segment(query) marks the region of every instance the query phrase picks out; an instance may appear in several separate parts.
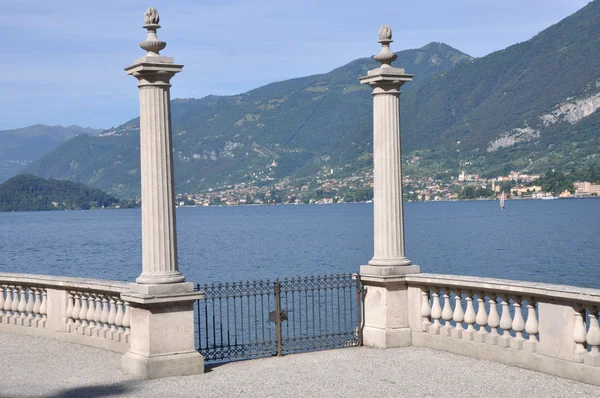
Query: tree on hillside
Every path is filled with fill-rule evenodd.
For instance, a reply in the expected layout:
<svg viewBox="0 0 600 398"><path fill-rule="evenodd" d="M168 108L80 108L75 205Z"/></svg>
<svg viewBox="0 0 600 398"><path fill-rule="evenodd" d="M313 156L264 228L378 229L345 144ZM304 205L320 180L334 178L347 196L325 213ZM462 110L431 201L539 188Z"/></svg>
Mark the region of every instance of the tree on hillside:
<svg viewBox="0 0 600 398"><path fill-rule="evenodd" d="M476 198L476 191L474 186L470 185L469 185L465 187L464 187L462 191L459 193L458 198L461 199L472 199Z"/></svg>
<svg viewBox="0 0 600 398"><path fill-rule="evenodd" d="M574 193L573 179L578 176L572 174L566 175L559 171L550 171L538 180L537 179L537 184L541 186L544 191L550 192L555 196L559 195L563 191L567 190L572 193Z"/></svg>

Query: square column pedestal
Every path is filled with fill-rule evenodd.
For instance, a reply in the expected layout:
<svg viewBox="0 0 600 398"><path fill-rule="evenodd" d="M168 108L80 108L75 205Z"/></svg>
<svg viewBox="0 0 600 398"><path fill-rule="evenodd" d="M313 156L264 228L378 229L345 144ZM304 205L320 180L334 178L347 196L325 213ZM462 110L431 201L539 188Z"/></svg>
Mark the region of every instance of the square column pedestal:
<svg viewBox="0 0 600 398"><path fill-rule="evenodd" d="M370 347L379 348L389 348L410 346L412 341L409 323L409 299L407 286L404 276L420 272L420 267L416 265L400 266L378 266L362 265L360 269L360 277L366 292L364 298L364 311L363 344Z"/></svg>
<svg viewBox="0 0 600 398"><path fill-rule="evenodd" d="M204 294L193 290L193 284L188 282L162 285L153 285L131 284L131 293L123 294L122 298L130 302L130 320L131 326L130 349L122 358L122 367L127 372L146 379L197 374L204 373L204 359L195 349L194 306L195 301L202 298Z"/></svg>

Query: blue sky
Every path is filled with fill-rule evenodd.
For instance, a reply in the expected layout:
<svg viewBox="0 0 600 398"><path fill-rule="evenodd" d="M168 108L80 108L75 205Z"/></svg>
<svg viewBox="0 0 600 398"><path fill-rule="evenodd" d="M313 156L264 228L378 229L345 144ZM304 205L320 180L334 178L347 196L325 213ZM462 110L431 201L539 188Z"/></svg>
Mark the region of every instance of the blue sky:
<svg viewBox="0 0 600 398"><path fill-rule="evenodd" d="M145 37L143 14L148 6L157 7L161 18L159 38L169 43L161 53L185 65L183 72L173 78L172 98L197 98L212 94L236 94L276 81L325 72L358 58L378 53L377 30L385 22L393 28L393 51L420 47L432 41L444 42L475 57L483 56L529 38L586 5L588 0L476 0L384 1L380 2L328 0L153 0L149 2L126 0L82 1L0 0L0 36L3 40L0 68L0 82L3 89L0 98L0 129L16 128L38 123L87 126L105 128L118 125L138 115L138 96L135 78L126 75L123 69L145 53L137 46Z"/></svg>

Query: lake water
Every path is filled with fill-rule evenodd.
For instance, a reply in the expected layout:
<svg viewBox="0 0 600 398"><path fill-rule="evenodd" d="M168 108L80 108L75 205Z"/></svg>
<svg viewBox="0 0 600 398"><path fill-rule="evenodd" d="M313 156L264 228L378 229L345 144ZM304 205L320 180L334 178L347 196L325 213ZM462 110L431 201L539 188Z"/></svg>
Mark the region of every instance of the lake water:
<svg viewBox="0 0 600 398"><path fill-rule="evenodd" d="M405 203L406 255L425 272L504 278L600 288L600 200L532 201L508 201L506 211L500 211L497 201ZM373 256L372 204L345 204L340 205L259 206L233 207L181 208L177 210L177 221L180 269L189 281L204 283L208 282L274 278L288 276L355 272ZM114 210L0 213L0 271L60 275L132 281L141 273L141 213L139 209Z"/></svg>

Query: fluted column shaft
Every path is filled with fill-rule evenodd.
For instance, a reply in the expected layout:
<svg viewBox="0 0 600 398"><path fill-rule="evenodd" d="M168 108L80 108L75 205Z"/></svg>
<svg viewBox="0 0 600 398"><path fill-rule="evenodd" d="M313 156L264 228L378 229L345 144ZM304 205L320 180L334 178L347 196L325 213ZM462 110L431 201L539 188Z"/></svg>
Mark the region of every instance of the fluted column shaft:
<svg viewBox="0 0 600 398"><path fill-rule="evenodd" d="M170 63L153 62L134 65L129 73L134 75L140 82L138 86L140 90L140 138L142 213L142 272L135 282L142 284L162 284L184 282L184 277L178 270L175 205L174 200L174 183L170 105L170 79L181 70L181 66ZM144 61L153 59L146 56Z"/></svg>
<svg viewBox="0 0 600 398"><path fill-rule="evenodd" d="M411 261L405 256L402 180L400 125L400 86L405 82L399 81L392 82L372 83L373 91L373 129L374 197L374 255L368 265L379 266L399 266L410 265Z"/></svg>
<svg viewBox="0 0 600 398"><path fill-rule="evenodd" d="M140 84L140 132L141 166L142 220L142 275L138 278L137 283L169 283L183 281L183 276L178 272L174 191L174 185L170 112L170 84Z"/></svg>

